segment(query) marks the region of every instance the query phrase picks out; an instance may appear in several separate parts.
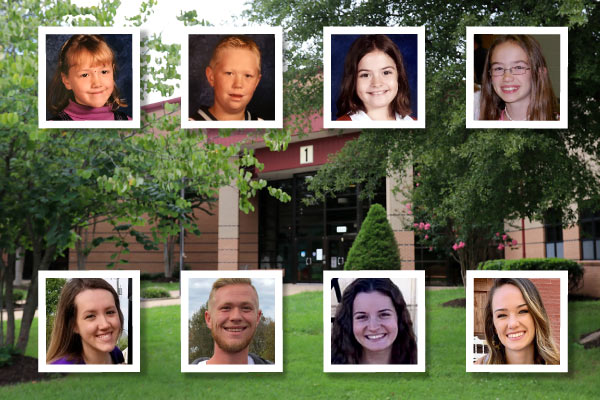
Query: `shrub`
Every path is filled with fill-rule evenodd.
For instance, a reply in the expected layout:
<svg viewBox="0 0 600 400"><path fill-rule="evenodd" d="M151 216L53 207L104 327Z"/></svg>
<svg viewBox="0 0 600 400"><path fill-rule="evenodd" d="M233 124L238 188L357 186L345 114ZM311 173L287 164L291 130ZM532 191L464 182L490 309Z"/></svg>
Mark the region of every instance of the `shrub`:
<svg viewBox="0 0 600 400"><path fill-rule="evenodd" d="M506 260L504 259L490 260L483 262L478 265L478 270L564 270L568 271L569 286L569 290L573 290L579 288L583 278L584 271L582 266L578 263L572 260L557 258L525 258L527 259Z"/></svg>
<svg viewBox="0 0 600 400"><path fill-rule="evenodd" d="M377 270L400 269L401 264L397 245L392 228L388 222L385 209L380 204L373 204L370 209L354 242L348 254L344 269L349 270Z"/></svg>
<svg viewBox="0 0 600 400"><path fill-rule="evenodd" d="M15 348L11 346L0 346L0 368L11 365L12 363L12 359L14 355L20 354L20 352Z"/></svg>
<svg viewBox="0 0 600 400"><path fill-rule="evenodd" d="M144 298L166 298L171 297L169 292L167 289L159 287L148 287L150 288L146 288L141 291L141 297Z"/></svg>
<svg viewBox="0 0 600 400"><path fill-rule="evenodd" d="M13 300L14 302L26 299L27 293L25 290L18 289L14 289L13 292Z"/></svg>

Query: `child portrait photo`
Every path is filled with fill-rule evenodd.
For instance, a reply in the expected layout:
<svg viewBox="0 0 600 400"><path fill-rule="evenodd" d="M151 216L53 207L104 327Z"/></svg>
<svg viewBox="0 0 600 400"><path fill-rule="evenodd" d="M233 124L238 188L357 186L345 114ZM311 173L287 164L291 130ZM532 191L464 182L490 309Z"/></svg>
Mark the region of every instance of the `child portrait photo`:
<svg viewBox="0 0 600 400"><path fill-rule="evenodd" d="M324 27L324 128L425 128L424 55L424 27L405 28L357 27Z"/></svg>
<svg viewBox="0 0 600 400"><path fill-rule="evenodd" d="M62 27L40 27L38 33L39 41L39 128L139 128L139 30L131 28Z"/></svg>
<svg viewBox="0 0 600 400"><path fill-rule="evenodd" d="M567 28L519 27L467 27L467 128L568 128L567 85L567 57L568 35Z"/></svg>
<svg viewBox="0 0 600 400"><path fill-rule="evenodd" d="M280 28L237 29L209 28L189 28L182 44L182 128L282 128L282 34Z"/></svg>

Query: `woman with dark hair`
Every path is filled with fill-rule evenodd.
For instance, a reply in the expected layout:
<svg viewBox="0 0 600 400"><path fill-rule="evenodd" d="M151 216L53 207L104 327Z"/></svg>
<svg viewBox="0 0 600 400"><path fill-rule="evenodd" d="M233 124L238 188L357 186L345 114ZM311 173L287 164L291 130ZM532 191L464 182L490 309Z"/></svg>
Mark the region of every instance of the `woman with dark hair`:
<svg viewBox="0 0 600 400"><path fill-rule="evenodd" d="M49 347L46 358L48 364L119 364L125 362L121 351L116 345L122 331L124 317L120 308L119 298L114 288L102 278L75 278L68 281L61 291Z"/></svg>
<svg viewBox="0 0 600 400"><path fill-rule="evenodd" d="M331 364L417 364L417 347L411 319L404 299L399 289L389 278L360 278L353 281L344 291L341 301L338 305L332 329Z"/></svg>
<svg viewBox="0 0 600 400"><path fill-rule="evenodd" d="M337 102L337 121L382 120L411 120L410 89L402 55L394 42L387 35L364 35L355 40L345 58L343 75L340 92Z"/></svg>
<svg viewBox="0 0 600 400"><path fill-rule="evenodd" d="M484 312L484 323L486 340L490 348L490 353L476 360L475 364L539 364L556 365L560 364L559 352L552 338L550 330L550 322L546 312L540 295L536 287L529 279L521 278L501 278L495 280L494 284L489 293L487 303Z"/></svg>

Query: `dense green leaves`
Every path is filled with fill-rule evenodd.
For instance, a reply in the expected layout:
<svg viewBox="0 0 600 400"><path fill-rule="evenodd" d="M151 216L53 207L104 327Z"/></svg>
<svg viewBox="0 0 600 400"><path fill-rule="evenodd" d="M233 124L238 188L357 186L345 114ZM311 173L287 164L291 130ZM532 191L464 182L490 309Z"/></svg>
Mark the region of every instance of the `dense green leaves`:
<svg viewBox="0 0 600 400"><path fill-rule="evenodd" d="M398 246L384 208L379 204L373 204L370 209L352 246L348 254L347 260L344 266L345 270L388 270L399 269L401 268Z"/></svg>
<svg viewBox="0 0 600 400"><path fill-rule="evenodd" d="M36 82L38 59L37 26L113 26L119 1L102 0L97 7L78 7L68 1L48 0L44 2L25 0L0 4L0 67L2 71L0 107L0 278L0 287L13 284L5 271L14 269L15 257L4 258L20 248L33 251L33 274L18 344L19 349L25 347L37 300L37 270L47 269L56 256L69 248L76 248L78 268L85 268L85 260L93 248L107 242L115 243L116 251L107 267L128 263L129 242L133 239L149 251L166 242L173 243L182 228L196 235L200 233L195 217L198 212L210 212L210 207L217 197L219 187L233 185L239 189L239 208L246 212L253 210L250 198L267 185L265 181L253 179L251 170L262 168L252 150L244 149L242 144L221 145L209 140L205 132L180 129L179 105L166 103L163 109L150 113L142 112L141 130L89 129L38 129L37 113L38 97ZM176 68L180 64L179 45L163 43L160 34L141 38L141 95L154 91L166 96L172 95L180 77ZM270 146L280 149L289 141L290 133L272 130L265 135ZM105 221L115 228L111 236L93 239L85 230ZM146 21L156 0L141 3L140 14L128 20L138 27ZM272 189L271 194L282 200L290 199L288 194ZM136 227L144 225L151 227L149 236ZM192 14L181 17L184 22L190 23ZM14 323L8 329L14 333Z"/></svg>
<svg viewBox="0 0 600 400"><path fill-rule="evenodd" d="M286 77L292 95L286 95L287 110L319 112L322 101L322 31L324 26L426 26L426 130L415 130L364 132L358 139L349 142L314 178L310 186L320 198L344 189L351 183L363 184L367 190L383 175L397 176L403 184L396 188L406 196L416 222L430 223L430 231L417 233L417 241L442 253L456 256L464 271L493 256L494 232L503 231L505 222L520 218L540 219L548 208L563 210L565 224L573 223L577 217L571 206L586 201L600 209L600 178L597 166L600 153L600 75L598 67L600 12L596 2L588 0L538 1L458 1L442 2L431 0L394 1L303 1L266 0L254 2L247 14L254 21L283 26L287 42L286 59L289 64ZM469 130L465 128L466 26L569 26L569 97L560 100L569 102L569 130ZM451 248L463 242L462 248Z"/></svg>

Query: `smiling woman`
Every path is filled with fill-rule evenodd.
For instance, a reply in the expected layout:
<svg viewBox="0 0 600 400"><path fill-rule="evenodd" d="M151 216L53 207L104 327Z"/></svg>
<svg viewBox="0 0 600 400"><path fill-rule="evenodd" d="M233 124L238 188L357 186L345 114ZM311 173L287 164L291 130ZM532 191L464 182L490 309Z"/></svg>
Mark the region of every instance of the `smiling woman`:
<svg viewBox="0 0 600 400"><path fill-rule="evenodd" d="M103 279L97 278L73 278L62 289L58 306L51 339L46 358L48 364L120 364L124 362L123 354L116 345L123 329L123 316L120 306L119 297L113 287Z"/></svg>
<svg viewBox="0 0 600 400"><path fill-rule="evenodd" d="M484 312L484 320L486 341L490 346L491 353L477 360L475 364L538 364L555 365L560 364L560 356L551 334L550 327L550 322L539 293L535 286L529 279L519 278L503 278L495 280L492 288L489 293L487 302Z"/></svg>
<svg viewBox="0 0 600 400"><path fill-rule="evenodd" d="M411 318L405 301L399 289L389 278L360 278L353 281L344 291L341 302L338 306L332 329L331 340L331 364L417 364L417 346Z"/></svg>

